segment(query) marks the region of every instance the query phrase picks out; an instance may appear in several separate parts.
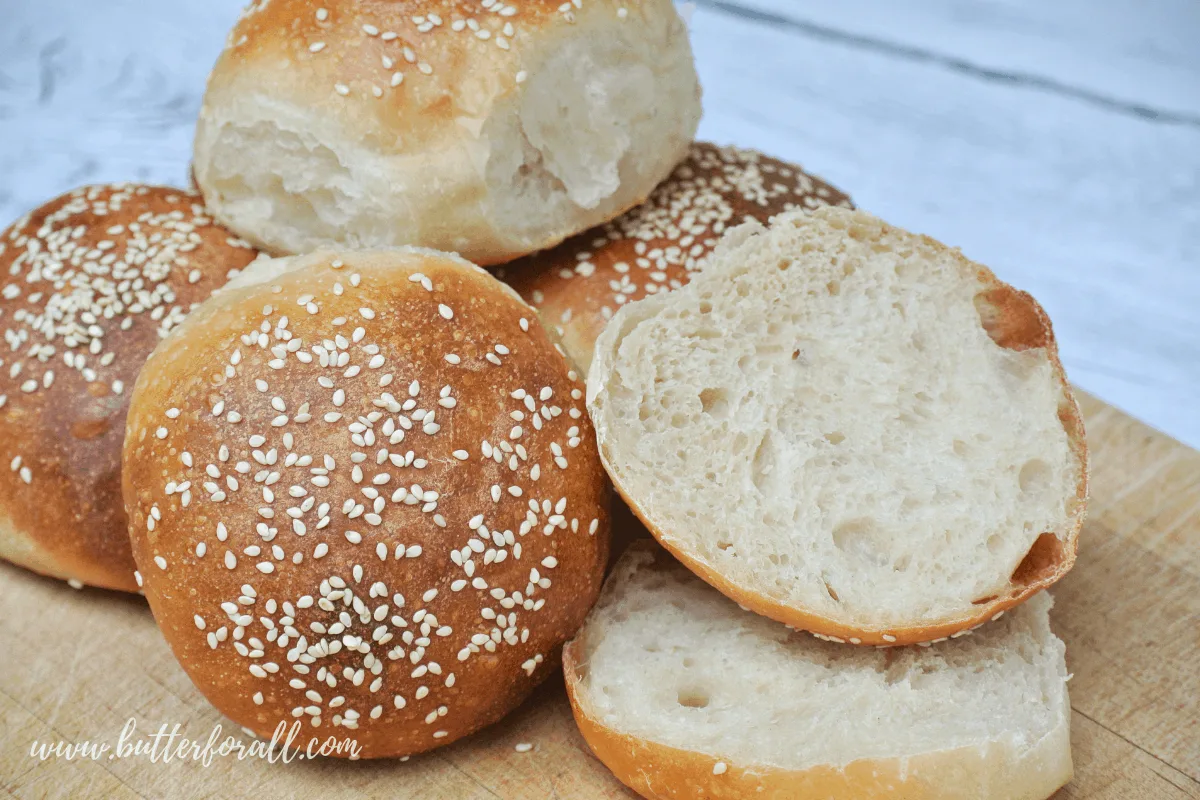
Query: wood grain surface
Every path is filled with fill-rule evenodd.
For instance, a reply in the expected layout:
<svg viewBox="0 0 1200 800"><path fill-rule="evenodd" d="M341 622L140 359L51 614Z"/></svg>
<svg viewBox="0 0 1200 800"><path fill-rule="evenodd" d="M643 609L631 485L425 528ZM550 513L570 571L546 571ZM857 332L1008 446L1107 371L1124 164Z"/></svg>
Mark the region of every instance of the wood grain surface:
<svg viewBox="0 0 1200 800"><path fill-rule="evenodd" d="M895 223L956 245L1044 303L1054 321L1068 372L1077 384L1191 446L1200 448L1200 314L1200 58L1200 5L1193 0L790 0L696 0L691 34L705 91L702 138L754 147L800 163L850 191L861 206ZM244 0L2 0L0 16L0 225L57 194L86 182L132 179L180 184L187 173L193 124L206 76Z"/></svg>
<svg viewBox="0 0 1200 800"><path fill-rule="evenodd" d="M0 677L0 790L15 797L209 798L231 797L396 798L400 800L462 800L476 798L583 800L632 797L587 751L572 722L560 681L555 679L510 718L468 740L405 763L321 760L286 764L218 759L207 767L188 761L153 763L141 758L41 762L29 755L33 741L114 741L131 717L142 735L179 724L182 736L204 738L221 722L229 733L245 736L204 701L172 658L142 599L94 590L79 590L0 564L0 651L7 656ZM1055 590L1054 628L1067 643L1076 778L1055 797L1061 800L1171 800L1200 797L1200 537L1200 455L1090 397L1082 397L1093 453L1093 498L1076 568ZM515 751L521 742L534 745L530 752Z"/></svg>

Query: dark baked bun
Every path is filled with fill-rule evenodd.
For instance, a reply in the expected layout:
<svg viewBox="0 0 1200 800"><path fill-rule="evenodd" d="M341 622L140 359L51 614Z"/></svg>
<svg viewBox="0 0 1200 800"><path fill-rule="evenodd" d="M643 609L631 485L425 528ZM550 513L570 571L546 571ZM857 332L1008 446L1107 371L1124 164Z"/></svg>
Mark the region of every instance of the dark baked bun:
<svg viewBox="0 0 1200 800"><path fill-rule="evenodd" d="M544 322L558 333L567 352L587 372L596 338L621 305L686 284L692 272L701 266L726 230L751 219L764 223L784 211L832 205L851 206L847 195L796 166L755 152L699 142L693 144L688 157L643 205L601 228L582 234L556 248L504 266L497 274L538 309Z"/></svg>
<svg viewBox="0 0 1200 800"><path fill-rule="evenodd" d="M0 461L7 467L0 470L0 557L41 573L79 583L135 592L134 568L121 500L120 459L129 397L138 372L161 337L235 271L250 262L257 253L209 218L198 196L178 189L129 184L84 187L51 201L21 219L0 235L0 317L6 344L0 359Z"/></svg>
<svg viewBox="0 0 1200 800"><path fill-rule="evenodd" d="M610 486L601 466L579 379L526 305L511 290L475 266L441 253L403 249L262 260L193 316L156 351L135 390L125 449L125 493L135 554L152 611L176 655L197 686L225 715L266 737L282 722L299 718L314 736L353 736L366 757L404 756L447 744L502 717L555 669L561 643L575 632L598 594L608 551Z"/></svg>
<svg viewBox="0 0 1200 800"><path fill-rule="evenodd" d="M331 243L360 247L415 245L455 251L479 264L497 264L549 246L612 218L642 201L685 155L700 118L700 92L686 27L670 0L533 0L464 3L458 0L274 0L252 4L234 29L210 79L194 142L196 179L217 217L255 243L277 253L298 253Z"/></svg>

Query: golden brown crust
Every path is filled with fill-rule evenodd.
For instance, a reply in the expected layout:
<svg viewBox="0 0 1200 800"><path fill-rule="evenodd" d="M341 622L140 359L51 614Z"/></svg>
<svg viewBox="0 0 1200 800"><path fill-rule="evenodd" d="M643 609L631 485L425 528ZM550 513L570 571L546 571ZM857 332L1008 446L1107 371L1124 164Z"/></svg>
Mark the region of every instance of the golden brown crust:
<svg viewBox="0 0 1200 800"><path fill-rule="evenodd" d="M543 32L574 24L582 9L556 0L522 0L516 3L498 2L487 10L476 0L260 0L249 4L231 32L211 77L210 90L222 88L248 64L273 61L286 66L273 74L283 93L303 85L305 99L334 114L349 115L365 127L366 136L412 149L441 138L462 117L480 116L505 93L516 89L525 49ZM660 11L659 0L632 3L627 0L587 0L587 12L634 15ZM327 95L313 98L310 89L313 73L327 79ZM420 117L421 124L397 129L396 118ZM292 68L298 73L294 81L287 76Z"/></svg>
<svg viewBox="0 0 1200 800"><path fill-rule="evenodd" d="M476 116L494 101L497 93L514 90L521 52L519 36L503 36L504 25L519 26L526 38L545 26L566 22L556 3L545 0L519 3L520 19L484 12L475 1L455 0L261 0L249 4L231 32L210 78L209 92L218 92L247 75L247 66L259 63L283 64L283 69L271 68L274 94L300 93L308 104L327 113L352 119L367 139L413 149L444 137L459 116ZM486 40L454 23L469 18L489 34ZM322 96L311 93L315 75L326 80L327 92ZM419 118L422 124L397 128L396 119Z"/></svg>
<svg viewBox="0 0 1200 800"><path fill-rule="evenodd" d="M1072 779L1072 768L1069 737L1070 708L1064 691L1060 722L1040 742L1028 743L1020 754L1010 742L994 742L907 757L860 759L840 767L823 765L797 770L754 764L742 764L706 753L682 749L621 732L590 704L583 684L587 674L587 625L562 651L565 686L575 721L590 749L621 782L649 800L765 798L769 800L808 800L812 798L938 800L1041 800ZM653 559L649 569L669 569L669 556L654 544L633 544Z"/></svg>
<svg viewBox="0 0 1200 800"><path fill-rule="evenodd" d="M585 371L589 368L596 339L619 307L652 294L683 286L708 257L725 231L750 219L765 223L781 212L830 205L852 207L847 195L796 166L753 151L696 142L671 177L657 188L646 203L602 227L581 234L555 248L513 262L497 270L497 276L509 283L540 312L544 323L559 333L569 354Z"/></svg>
<svg viewBox="0 0 1200 800"><path fill-rule="evenodd" d="M136 388L125 451L125 491L134 549L152 611L180 662L201 691L225 714L261 735L269 736L280 721L304 720L302 737L353 736L366 758L409 755L449 743L502 717L554 669L559 646L579 626L598 593L608 552L610 495L578 380L525 304L483 271L441 253L403 251L320 253L292 261L295 269L256 285L231 288L197 312L152 358Z"/></svg>
<svg viewBox="0 0 1200 800"><path fill-rule="evenodd" d="M790 606L727 578L712 565L679 546L668 533L657 527L631 490L622 484L618 470L608 469L615 487L633 512L665 548L701 578L747 609L824 639L858 645L888 646L936 642L963 635L995 618L1060 580L1074 565L1088 497L1088 456L1083 419L1061 362L1049 317L1033 297L1000 281L990 270L965 258L960 252L923 235L920 239L927 246L951 254L967 274L976 275L983 289L976 299L986 330L1000 346L1015 350L1044 348L1061 390L1059 417L1067 433L1069 446L1079 465L1076 493L1070 506L1070 528L1060 537L1049 531L1040 535L1013 574L1008 590L985 602L977 603L974 612L928 624L871 628L851 626L801 608ZM902 231L869 216L856 214L849 218L850 236L872 235L872 225L886 234L898 234ZM602 447L601 456L608 465L609 454Z"/></svg>
<svg viewBox="0 0 1200 800"><path fill-rule="evenodd" d="M41 573L106 588L135 591L134 568L121 501L120 462L125 420L134 379L162 335L224 282L229 272L244 267L257 253L210 220L198 195L177 189L132 185L83 187L43 205L0 234L0 272L6 276L0 307L8 344L0 370L0 459L6 468L0 471L0 556Z"/></svg>

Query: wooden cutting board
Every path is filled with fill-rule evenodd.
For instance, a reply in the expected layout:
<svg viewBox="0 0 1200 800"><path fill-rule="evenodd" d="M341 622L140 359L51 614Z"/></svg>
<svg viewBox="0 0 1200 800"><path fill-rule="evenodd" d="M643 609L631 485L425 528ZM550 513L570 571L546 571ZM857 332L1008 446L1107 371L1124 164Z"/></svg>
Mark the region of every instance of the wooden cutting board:
<svg viewBox="0 0 1200 800"><path fill-rule="evenodd" d="M192 762L151 763L141 758L40 762L29 755L33 741L116 741L127 719L133 718L141 735L178 724L182 735L203 738L220 722L228 733L241 733L204 701L174 661L142 599L94 590L79 590L0 564L0 789L16 797L341 797L434 800L632 797L589 753L575 730L560 681L554 681L505 721L466 741L404 763L323 760L285 764L217 759L208 768ZM1092 398L1081 395L1093 457L1092 503L1075 570L1055 588L1054 627L1068 645L1076 778L1056 799L1168 800L1200 797L1200 455ZM535 746L527 753L514 750L522 741Z"/></svg>

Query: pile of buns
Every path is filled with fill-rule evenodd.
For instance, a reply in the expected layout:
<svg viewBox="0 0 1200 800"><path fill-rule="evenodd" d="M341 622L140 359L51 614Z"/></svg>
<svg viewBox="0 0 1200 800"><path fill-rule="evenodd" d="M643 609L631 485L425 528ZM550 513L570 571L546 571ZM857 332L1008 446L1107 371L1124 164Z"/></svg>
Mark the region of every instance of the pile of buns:
<svg viewBox="0 0 1200 800"><path fill-rule="evenodd" d="M199 690L236 723L269 738L281 722L355 737L365 757L402 757L440 747L502 718L562 664L573 712L588 745L619 779L647 798L792 797L1045 798L1071 777L1064 647L1049 629L1047 588L1071 569L1088 494L1083 426L1042 308L957 251L854 210L845 194L793 165L753 152L695 142L701 98L685 25L670 0L322 0L255 0L237 23L210 78L196 133L192 190L130 185L84 187L47 203L0 234L6 350L0 366L0 557L73 584L143 592L171 648ZM625 502L645 527L610 523L610 505ZM635 538L601 590L612 543Z"/></svg>

